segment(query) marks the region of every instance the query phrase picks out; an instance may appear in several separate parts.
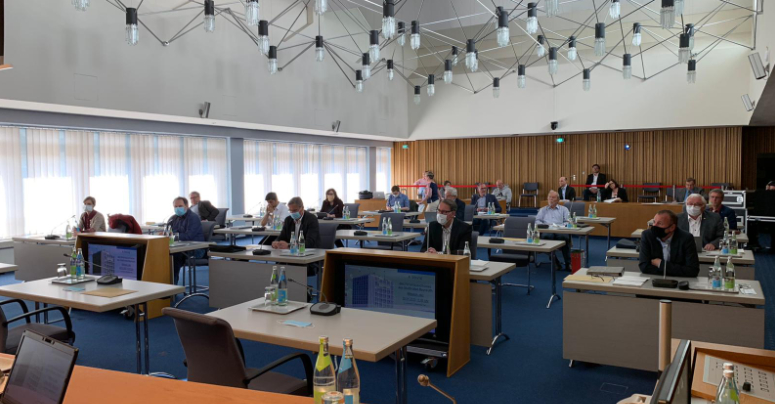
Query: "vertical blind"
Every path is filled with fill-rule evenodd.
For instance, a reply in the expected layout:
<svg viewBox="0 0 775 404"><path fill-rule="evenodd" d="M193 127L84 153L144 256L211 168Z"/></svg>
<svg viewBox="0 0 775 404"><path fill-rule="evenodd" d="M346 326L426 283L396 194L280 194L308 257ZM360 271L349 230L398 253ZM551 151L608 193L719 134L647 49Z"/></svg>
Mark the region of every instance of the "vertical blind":
<svg viewBox="0 0 775 404"><path fill-rule="evenodd" d="M334 188L341 199L346 202L351 202L358 198L358 192L369 188L369 172L368 149L364 147L356 147L269 142L246 140L244 147L245 193L245 205L248 212L255 211L260 204L264 202L266 192L276 192L280 201L286 201L295 196L301 196L306 208L317 208L321 206L325 191L330 188Z"/></svg>
<svg viewBox="0 0 775 404"><path fill-rule="evenodd" d="M97 199L96 209L104 214L123 213L133 215L140 223L164 221L172 214L172 201L176 196L185 195L194 190L218 207L228 206L227 191L227 144L226 139L78 131L51 129L4 127L0 131L0 239L16 235L50 233L53 227L74 215L80 215L83 198L90 195Z"/></svg>

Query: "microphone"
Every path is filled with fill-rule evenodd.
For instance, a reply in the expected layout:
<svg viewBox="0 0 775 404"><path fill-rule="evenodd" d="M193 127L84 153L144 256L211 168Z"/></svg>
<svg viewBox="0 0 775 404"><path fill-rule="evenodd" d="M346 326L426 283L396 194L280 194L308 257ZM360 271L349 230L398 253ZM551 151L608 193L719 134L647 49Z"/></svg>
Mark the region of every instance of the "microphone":
<svg viewBox="0 0 775 404"><path fill-rule="evenodd" d="M340 312L341 308L338 304L326 302L328 300L322 290L319 290L305 284L298 282L291 278L285 278L289 281L296 284L304 287L308 290L318 293L323 296L324 301L320 301L319 296L318 299L319 301L311 306L310 309L311 314L316 315L327 316L331 316Z"/></svg>
<svg viewBox="0 0 775 404"><path fill-rule="evenodd" d="M339 204L338 204L335 206L326 213L331 214L335 209L339 207Z"/></svg>
<svg viewBox="0 0 775 404"><path fill-rule="evenodd" d="M419 384L424 387L430 387L448 399L454 404L457 404L455 398L440 389L436 386L431 383L428 375L420 374L417 379Z"/></svg>
<svg viewBox="0 0 775 404"><path fill-rule="evenodd" d="M254 255L268 255L272 254L270 250L265 250L263 249L264 243L271 237L269 236L265 236L259 244L260 249L254 249L252 253Z"/></svg>
<svg viewBox="0 0 775 404"><path fill-rule="evenodd" d="M287 278L288 281L306 288L314 293L317 292L323 296L323 302L327 302L328 300L325 295L322 291L297 281L291 278Z"/></svg>
<svg viewBox="0 0 775 404"><path fill-rule="evenodd" d="M54 230L59 226L63 224L68 222L69 220L74 219L76 215L72 215L72 216L68 218L64 221L57 224L52 228L50 233L44 237L47 240L55 240L60 238L59 236L54 234Z"/></svg>

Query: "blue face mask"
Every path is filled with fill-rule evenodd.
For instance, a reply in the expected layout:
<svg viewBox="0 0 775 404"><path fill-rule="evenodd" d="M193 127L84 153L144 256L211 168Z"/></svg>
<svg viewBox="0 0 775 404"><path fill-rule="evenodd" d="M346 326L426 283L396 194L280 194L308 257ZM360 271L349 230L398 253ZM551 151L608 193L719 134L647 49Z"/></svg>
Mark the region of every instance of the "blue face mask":
<svg viewBox="0 0 775 404"><path fill-rule="evenodd" d="M175 215L179 216L183 216L186 212L186 208L184 207L175 207Z"/></svg>
<svg viewBox="0 0 775 404"><path fill-rule="evenodd" d="M291 216L293 220L297 220L301 217L301 213L297 212L294 212L289 215Z"/></svg>

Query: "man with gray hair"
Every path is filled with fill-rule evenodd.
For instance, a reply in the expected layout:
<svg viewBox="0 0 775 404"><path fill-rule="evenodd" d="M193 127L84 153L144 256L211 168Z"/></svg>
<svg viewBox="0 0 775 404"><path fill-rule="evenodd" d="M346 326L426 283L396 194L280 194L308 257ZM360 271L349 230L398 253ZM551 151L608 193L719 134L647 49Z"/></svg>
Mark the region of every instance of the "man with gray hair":
<svg viewBox="0 0 775 404"><path fill-rule="evenodd" d="M706 203L704 197L699 194L690 194L685 201L686 211L678 215L678 228L691 234L696 238L701 238L701 244L706 251L712 251L718 249L720 241L723 237L724 233L723 223L720 215L712 212L706 211Z"/></svg>
<svg viewBox="0 0 775 404"><path fill-rule="evenodd" d="M276 241L272 242L272 247L276 249L288 249L291 238L298 240L300 232L304 235L305 243L305 248L316 248L321 245L319 230L319 223L316 215L304 212L304 205L301 197L293 197L287 202L287 207L290 214L285 219L281 233Z"/></svg>
<svg viewBox="0 0 775 404"><path fill-rule="evenodd" d="M562 226L569 221L570 213L568 209L559 203L559 195L555 190L550 190L548 196L548 205L540 209L536 215L535 224L538 225L557 225ZM541 238L548 239L565 241L565 245L561 249L564 261L564 269L569 271L571 270L570 251L570 236L567 234L549 234L541 233ZM551 253L551 258L556 261L555 254ZM559 263L557 263L558 270L560 268Z"/></svg>
<svg viewBox="0 0 775 404"><path fill-rule="evenodd" d="M457 189L451 186L445 186L445 199L455 204L456 206L456 219L464 221L465 213L465 203L458 198L458 193Z"/></svg>

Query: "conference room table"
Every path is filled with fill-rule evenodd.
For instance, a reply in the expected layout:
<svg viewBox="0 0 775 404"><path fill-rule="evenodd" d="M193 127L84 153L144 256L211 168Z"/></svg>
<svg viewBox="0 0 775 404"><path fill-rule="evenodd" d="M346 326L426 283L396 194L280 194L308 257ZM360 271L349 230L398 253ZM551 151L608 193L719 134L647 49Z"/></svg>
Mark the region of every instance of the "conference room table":
<svg viewBox="0 0 775 404"><path fill-rule="evenodd" d="M474 219L495 220L505 219L510 217L510 215L505 213L485 214L476 213L473 217Z"/></svg>
<svg viewBox="0 0 775 404"><path fill-rule="evenodd" d="M29 281L47 278L57 275L57 268L59 263L66 263L67 259L64 255L70 256L76 241L76 237L67 239L63 236L54 240L47 240L44 235L28 235L22 236L12 237L13 245L14 263L19 267L15 273L15 279L22 281Z"/></svg>
<svg viewBox="0 0 775 404"><path fill-rule="evenodd" d="M486 354L490 355L499 339L510 340L509 336L503 332L502 323L502 277L516 268L516 264L502 262L484 261L484 270L477 270L473 268L480 260L472 260L469 269L469 279L471 283L471 343L475 345L487 345ZM493 323L492 308L493 299L495 303L495 320Z"/></svg>
<svg viewBox="0 0 775 404"><path fill-rule="evenodd" d="M612 267L624 267L625 271L634 272L640 272L638 264L639 253L636 249L620 248L615 246L607 251L606 256L607 256L606 265ZM736 278L747 280L751 280L755 279L755 266L756 261L752 250L744 250L737 256L732 256L732 262L735 266ZM708 277L708 270L714 262L716 257L719 257L722 267L725 267L728 255L723 255L718 251L704 251L698 253L698 257L700 264L700 269L699 276Z"/></svg>
<svg viewBox="0 0 775 404"><path fill-rule="evenodd" d="M477 243L479 248L484 248L488 249L488 257L490 254L490 250L494 249L513 250L525 252L542 253L553 254L553 252L563 247L566 242L559 240L541 240L540 244L531 243L527 243L526 239L510 238L503 238L504 243L491 243L487 237L480 237ZM560 296L556 292L556 268L554 264L555 260L550 258L551 282L551 295L546 309L549 309L554 299L561 300ZM508 285L510 286L527 287L529 293L532 288L530 284L530 273L528 264L528 285Z"/></svg>
<svg viewBox="0 0 775 404"><path fill-rule="evenodd" d="M594 232L594 227L591 226L585 227L570 228L551 225L547 228L538 228L537 230L542 234L565 234L571 236L571 249L573 246L573 236L583 237L585 240L585 248L584 246L585 257L583 266L588 267L589 265L589 254L590 256L589 241L590 233Z"/></svg>
<svg viewBox="0 0 775 404"><path fill-rule="evenodd" d="M188 267L189 286L182 291L186 295L174 304L174 307L177 307L183 302L193 297L204 297L210 299L207 295L198 292L201 290L202 292L207 291L210 287L197 285L195 266L191 263L194 251L207 248L216 243L200 241L178 241L169 245L170 265L170 279L174 281L174 267L172 257L173 254L181 253L185 254L186 258L185 266ZM172 301L175 301L175 296L172 296ZM185 289L189 289L188 293ZM185 285L185 277L184 282Z"/></svg>
<svg viewBox="0 0 775 404"><path fill-rule="evenodd" d="M607 229L607 249L610 248L611 234L611 229L612 225L617 219L613 217L596 217L594 218L581 216L576 218L578 223L587 224L595 224L603 226Z"/></svg>
<svg viewBox="0 0 775 404"><path fill-rule="evenodd" d="M373 216L379 216L383 213L394 213L391 211L386 212L374 211L359 211L358 216L372 217ZM424 212L401 212L399 213L404 213L405 217L415 217L420 215Z"/></svg>
<svg viewBox="0 0 775 404"><path fill-rule="evenodd" d="M281 230L268 229L262 230L254 230L250 227L242 228L229 227L227 228L214 230L213 234L227 235L230 245L235 245L236 241L236 237L241 235L246 236L276 236L280 236Z"/></svg>
<svg viewBox="0 0 775 404"><path fill-rule="evenodd" d="M0 274L5 273L14 272L18 270L18 266L13 264L10 264L0 263Z"/></svg>
<svg viewBox="0 0 775 404"><path fill-rule="evenodd" d="M137 373L149 375L150 363L148 322L146 317L148 312L147 305L149 301L171 297L186 290L182 286L151 282L124 279L121 284L111 285L100 285L93 281L72 285L51 283L56 278L49 278L8 285L0 286L0 296L32 301L38 303L56 305L98 313L102 313L130 306L134 308L134 316L136 340ZM123 295L111 297L84 294L97 291L104 292L120 289L132 292ZM140 323L143 323L144 336L141 340ZM144 362L142 352L141 347L144 347Z"/></svg>
<svg viewBox="0 0 775 404"><path fill-rule="evenodd" d="M245 217L245 215L227 215L226 218L226 222L231 223L236 221L253 222L259 222L264 218L261 216L255 215L248 215L251 217Z"/></svg>
<svg viewBox="0 0 775 404"><path fill-rule="evenodd" d="M410 316L404 316L357 309L342 308L340 313L332 316L314 316L306 307L283 316L249 309L263 304L265 299L261 298L210 313L209 316L222 319L230 324L237 338L286 347L314 353L319 349L319 336L324 335L329 337L329 351L331 355L343 356L342 340L346 338L353 339L353 352L356 359L369 362L377 362L394 353L396 380L396 404L407 404L407 382L406 377L407 345L438 326L436 320ZM303 327L285 325L289 321L310 325Z"/></svg>
<svg viewBox="0 0 775 404"><path fill-rule="evenodd" d="M413 223L409 220L404 220L403 226L404 228L413 229L423 229L427 228L428 224L428 222L424 219L419 219L419 222L415 223ZM472 225L473 222L470 221L466 221L467 224Z"/></svg>
<svg viewBox="0 0 775 404"><path fill-rule="evenodd" d="M736 235L736 238L739 244L741 244L745 245L749 243L749 239L746 233L742 232L741 232ZM640 240L642 233L645 229L637 229L631 233L631 238L636 238L634 239Z"/></svg>
<svg viewBox="0 0 775 404"><path fill-rule="evenodd" d="M364 241L370 241L390 243L391 247L395 244L400 243L404 250L406 249L404 244L405 242L422 236L422 234L418 232L394 232L392 236L382 235L382 231L366 231L367 235L357 235L354 233L358 230L337 230L336 234L336 238L340 240L358 240L362 248Z"/></svg>

